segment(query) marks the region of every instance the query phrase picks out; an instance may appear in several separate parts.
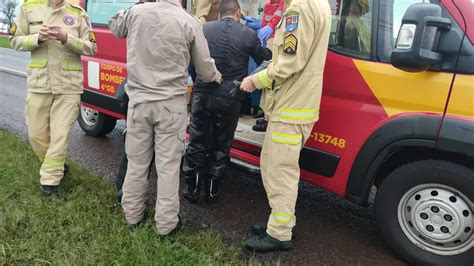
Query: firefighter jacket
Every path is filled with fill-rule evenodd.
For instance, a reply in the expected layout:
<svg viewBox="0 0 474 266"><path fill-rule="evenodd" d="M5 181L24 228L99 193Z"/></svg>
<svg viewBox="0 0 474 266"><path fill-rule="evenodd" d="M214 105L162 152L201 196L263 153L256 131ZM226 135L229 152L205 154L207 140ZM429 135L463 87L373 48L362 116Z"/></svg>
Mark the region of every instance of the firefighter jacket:
<svg viewBox="0 0 474 266"><path fill-rule="evenodd" d="M327 0L294 0L290 3L285 2L286 11L276 30L273 47L272 63L264 70L252 75L252 80L257 89L263 89L261 106L271 121L276 121L294 124L304 124L313 123L318 120L320 103L322 91L323 73L328 45L331 22L331 10Z"/></svg>
<svg viewBox="0 0 474 266"><path fill-rule="evenodd" d="M214 21L219 19L220 1L221 0L196 0L192 8L192 14L196 16L202 24L210 21Z"/></svg>
<svg viewBox="0 0 474 266"><path fill-rule="evenodd" d="M91 25L87 13L81 8L64 1L62 5L55 9L49 6L47 0L25 0L20 9L19 15L10 31L12 47L19 51L31 51L31 60L28 66L27 84L29 92L41 93L64 94L81 94L83 91L83 76L80 55L94 55L96 51L95 37L91 31ZM48 40L40 44L38 41L39 32L43 24L50 26L57 26L61 27L63 31L67 32L67 40L64 44L56 40Z"/></svg>
<svg viewBox="0 0 474 266"><path fill-rule="evenodd" d="M126 10L121 10L109 19L109 27L115 36L121 38L127 38L127 65L128 77L126 90L130 100L129 105L133 105L144 102L166 100L186 93L188 77L188 66L192 63L195 67L198 78L206 82L221 82L221 75L217 70L213 60L210 56L208 45L203 33L202 26L198 20L184 10L178 0L161 0L160 2L152 3L137 4Z"/></svg>

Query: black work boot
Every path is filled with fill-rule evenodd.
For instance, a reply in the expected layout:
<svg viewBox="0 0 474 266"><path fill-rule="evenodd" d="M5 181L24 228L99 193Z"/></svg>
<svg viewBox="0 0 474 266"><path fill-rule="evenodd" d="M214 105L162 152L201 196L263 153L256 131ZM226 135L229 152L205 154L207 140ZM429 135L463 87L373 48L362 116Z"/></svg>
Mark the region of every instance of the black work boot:
<svg viewBox="0 0 474 266"><path fill-rule="evenodd" d="M286 241L280 241L270 236L266 233L263 234L252 236L245 241L244 246L249 250L257 252L281 251L287 251L292 249L293 245L292 240Z"/></svg>
<svg viewBox="0 0 474 266"><path fill-rule="evenodd" d="M121 188L118 192L117 190L116 196L116 200L117 198L118 203L121 203L123 196L123 192Z"/></svg>
<svg viewBox="0 0 474 266"><path fill-rule="evenodd" d="M192 203L196 203L199 199L200 192L201 188L202 178L202 174L200 173L195 173L195 175L193 176L186 176L185 178L186 184L186 188L183 195L185 199Z"/></svg>
<svg viewBox="0 0 474 266"><path fill-rule="evenodd" d="M59 199L59 195L58 186L52 186L42 185L41 188L43 196L44 196L51 199Z"/></svg>
<svg viewBox="0 0 474 266"><path fill-rule="evenodd" d="M268 122L269 121L265 121L259 124L257 124L252 127L253 131L261 132L265 132L267 130Z"/></svg>
<svg viewBox="0 0 474 266"><path fill-rule="evenodd" d="M166 235L158 235L157 237L159 241L164 240L169 238L172 237L177 234L177 232L181 229L182 225L181 219L178 215L178 222L175 228Z"/></svg>
<svg viewBox="0 0 474 266"><path fill-rule="evenodd" d="M268 221L263 221L265 222L261 222L254 224L251 225L251 232L255 234L256 235L261 235L265 233L266 233L267 227L267 225Z"/></svg>
<svg viewBox="0 0 474 266"><path fill-rule="evenodd" d="M216 178L212 177L209 177L206 181L205 187L206 193L206 201L209 203L217 203L219 199L218 189L219 189L220 180Z"/></svg>
<svg viewBox="0 0 474 266"><path fill-rule="evenodd" d="M63 173L65 175L69 173L70 171L69 166L66 164L64 164L64 168Z"/></svg>

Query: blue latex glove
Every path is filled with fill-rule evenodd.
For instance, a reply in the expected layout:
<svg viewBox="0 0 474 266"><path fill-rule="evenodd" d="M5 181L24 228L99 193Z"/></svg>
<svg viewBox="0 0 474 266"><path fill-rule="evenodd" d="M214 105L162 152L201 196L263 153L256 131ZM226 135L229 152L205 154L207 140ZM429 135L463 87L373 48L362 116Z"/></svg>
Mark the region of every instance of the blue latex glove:
<svg viewBox="0 0 474 266"><path fill-rule="evenodd" d="M260 19L252 18L250 19L252 20L246 20L247 22L246 21L246 26L250 28L255 30L259 30L262 26L261 26L262 24Z"/></svg>
<svg viewBox="0 0 474 266"><path fill-rule="evenodd" d="M250 16L242 16L242 19L247 22L255 22L256 18L254 18Z"/></svg>
<svg viewBox="0 0 474 266"><path fill-rule="evenodd" d="M257 35L258 37L262 43L262 44L266 44L266 42L272 34L273 33L273 29L269 26L268 25L262 28L257 31Z"/></svg>

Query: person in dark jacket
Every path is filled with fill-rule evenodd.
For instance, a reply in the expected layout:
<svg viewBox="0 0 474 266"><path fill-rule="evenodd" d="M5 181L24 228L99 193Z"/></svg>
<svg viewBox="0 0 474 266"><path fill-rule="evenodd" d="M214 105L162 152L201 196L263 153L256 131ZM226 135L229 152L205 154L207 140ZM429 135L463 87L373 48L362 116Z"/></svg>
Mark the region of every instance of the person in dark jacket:
<svg viewBox="0 0 474 266"><path fill-rule="evenodd" d="M217 202L219 184L229 159L229 153L235 130L237 126L241 107L241 101L245 94L239 91L236 95L230 93L234 81L241 81L247 74L249 57L253 58L259 65L265 60L270 60L272 55L270 50L262 47L255 31L240 23L240 6L237 0L223 0L220 7L220 20L204 24L204 34L208 42L210 53L223 77L223 82L219 84L215 83L206 83L198 79L194 85L193 102L189 126L190 140L184 155L183 166L187 186L184 192L184 197L191 202L198 202L202 184L204 184L208 202Z"/></svg>

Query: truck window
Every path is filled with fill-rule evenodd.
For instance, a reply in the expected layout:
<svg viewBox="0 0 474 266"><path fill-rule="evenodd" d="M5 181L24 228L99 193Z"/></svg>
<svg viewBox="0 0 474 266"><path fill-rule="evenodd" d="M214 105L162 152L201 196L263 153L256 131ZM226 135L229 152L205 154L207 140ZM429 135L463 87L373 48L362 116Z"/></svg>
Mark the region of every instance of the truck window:
<svg viewBox="0 0 474 266"><path fill-rule="evenodd" d="M370 57L371 47L372 12L373 2L372 0L329 0L332 10L332 26L329 45L331 49L337 51L357 57L367 58Z"/></svg>
<svg viewBox="0 0 474 266"><path fill-rule="evenodd" d="M416 3L430 3L430 0L388 0L381 2L381 13L378 27L379 31L379 57L383 62L390 62L390 57L398 35L403 17L407 9L412 5Z"/></svg>
<svg viewBox="0 0 474 266"><path fill-rule="evenodd" d="M108 25L108 19L113 15L120 9L126 9L133 5L138 0L87 0L86 10L91 18L91 22L96 25Z"/></svg>

